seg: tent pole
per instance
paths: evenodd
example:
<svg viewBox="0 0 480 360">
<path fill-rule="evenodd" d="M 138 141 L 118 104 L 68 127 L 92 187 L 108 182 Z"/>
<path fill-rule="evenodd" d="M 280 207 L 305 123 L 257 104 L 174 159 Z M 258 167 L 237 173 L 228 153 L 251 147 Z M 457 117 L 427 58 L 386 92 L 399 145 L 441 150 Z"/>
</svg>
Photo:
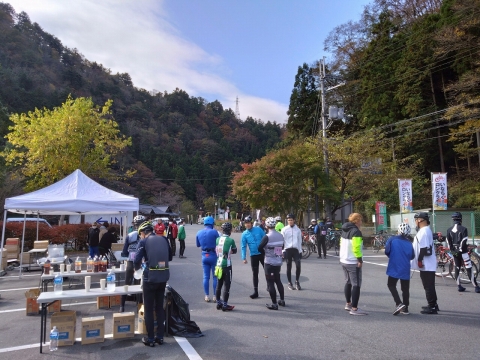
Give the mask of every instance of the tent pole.
<svg viewBox="0 0 480 360">
<path fill-rule="evenodd" d="M 22 236 L 22 243 L 20 255 L 20 264 L 19 275 L 19 279 L 22 278 L 22 270 L 23 254 L 24 244 L 26 225 L 26 211 L 24 214 L 24 220 Z"/>
<path fill-rule="evenodd" d="M 3 250 L 5 238 L 6 221 L 7 215 L 7 211 L 5 208 L 4 212 L 4 216 L 2 234 L 1 246 L 2 254 L 3 256 L 3 254 L 4 248 Z M 0 257 L 0 273 L 4 272 L 3 271 L 3 267 L 2 261 L 3 257 L 4 256 Z"/>
</svg>

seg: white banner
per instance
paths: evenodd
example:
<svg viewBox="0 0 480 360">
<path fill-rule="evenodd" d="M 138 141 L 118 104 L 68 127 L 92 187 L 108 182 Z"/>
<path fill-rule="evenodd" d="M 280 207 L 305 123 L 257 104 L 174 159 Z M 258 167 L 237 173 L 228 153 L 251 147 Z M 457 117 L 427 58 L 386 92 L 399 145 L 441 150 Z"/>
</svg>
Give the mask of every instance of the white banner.
<svg viewBox="0 0 480 360">
<path fill-rule="evenodd" d="M 448 199 L 447 190 L 447 173 L 432 173 L 432 202 L 433 210 L 447 210 Z"/>
<path fill-rule="evenodd" d="M 412 192 L 412 180 L 410 179 L 398 179 L 399 196 L 400 212 L 403 213 L 408 213 L 413 211 Z"/>
</svg>

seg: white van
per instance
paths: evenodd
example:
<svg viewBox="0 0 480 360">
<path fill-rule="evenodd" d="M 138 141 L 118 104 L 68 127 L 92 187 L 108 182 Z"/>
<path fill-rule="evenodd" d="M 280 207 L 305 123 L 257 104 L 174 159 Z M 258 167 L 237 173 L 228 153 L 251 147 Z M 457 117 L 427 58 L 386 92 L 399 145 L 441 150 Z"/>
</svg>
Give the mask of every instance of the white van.
<svg viewBox="0 0 480 360">
<path fill-rule="evenodd" d="M 23 223 L 25 219 L 28 223 L 35 222 L 36 224 L 37 220 L 40 224 L 44 224 L 51 228 L 53 228 L 52 227 L 48 221 L 42 218 L 7 218 L 6 222 L 18 222 Z"/>
</svg>

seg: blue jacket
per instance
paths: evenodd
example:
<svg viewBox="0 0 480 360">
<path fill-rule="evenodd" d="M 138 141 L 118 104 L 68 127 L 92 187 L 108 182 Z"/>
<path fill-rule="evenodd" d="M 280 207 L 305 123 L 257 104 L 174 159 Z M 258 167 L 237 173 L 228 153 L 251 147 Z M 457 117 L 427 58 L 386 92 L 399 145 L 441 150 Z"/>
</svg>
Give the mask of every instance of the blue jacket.
<svg viewBox="0 0 480 360">
<path fill-rule="evenodd" d="M 204 229 L 199 231 L 196 236 L 196 246 L 202 248 L 202 253 L 213 253 L 216 257 L 216 239 L 220 236 L 217 230 L 213 229 L 213 226 L 209 225 L 205 225 Z"/>
<path fill-rule="evenodd" d="M 241 241 L 241 254 L 242 260 L 246 260 L 246 246 L 248 246 L 250 252 L 250 256 L 258 255 L 262 253 L 258 249 L 263 237 L 265 236 L 265 232 L 259 227 L 253 227 L 249 230 L 245 230 L 242 234 Z"/>
<path fill-rule="evenodd" d="M 387 268 L 386 274 L 394 278 L 405 280 L 410 280 L 410 262 L 415 256 L 413 246 L 409 239 L 403 236 L 397 235 L 389 238 L 385 246 L 385 253 L 389 258 L 389 262 Z"/>
</svg>

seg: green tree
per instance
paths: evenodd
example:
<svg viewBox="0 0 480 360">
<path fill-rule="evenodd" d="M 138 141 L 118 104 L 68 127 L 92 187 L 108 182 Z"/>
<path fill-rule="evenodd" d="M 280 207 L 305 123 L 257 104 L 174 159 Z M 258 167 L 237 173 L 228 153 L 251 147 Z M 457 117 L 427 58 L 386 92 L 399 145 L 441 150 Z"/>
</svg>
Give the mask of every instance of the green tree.
<svg viewBox="0 0 480 360">
<path fill-rule="evenodd" d="M 51 110 L 46 109 L 33 111 L 26 114 L 12 114 L 10 119 L 14 125 L 9 127 L 11 131 L 6 137 L 9 143 L 3 154 L 7 164 L 16 167 L 27 179 L 27 190 L 33 190 L 48 185 L 65 177 L 76 169 L 80 169 L 88 175 L 96 177 L 109 177 L 109 167 L 115 163 L 115 158 L 126 146 L 131 145 L 131 140 L 120 134 L 117 124 L 111 116 L 110 108 L 113 101 L 107 101 L 103 107 L 95 106 L 91 98 L 83 98 L 73 99 L 69 97 L 62 106 Z"/>
</svg>

